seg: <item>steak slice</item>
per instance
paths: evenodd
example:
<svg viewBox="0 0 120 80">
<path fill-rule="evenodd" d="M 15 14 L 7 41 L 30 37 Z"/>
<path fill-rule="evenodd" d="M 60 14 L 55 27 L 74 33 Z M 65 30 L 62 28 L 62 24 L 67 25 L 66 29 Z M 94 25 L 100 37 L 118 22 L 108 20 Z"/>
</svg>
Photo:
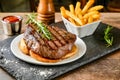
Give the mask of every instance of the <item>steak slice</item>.
<svg viewBox="0 0 120 80">
<path fill-rule="evenodd" d="M 23 37 L 28 48 L 29 49 L 33 51 L 33 52 L 38 54 L 43 57 L 51 59 L 58 59 L 62 57 L 68 53 L 72 48 L 76 39 L 76 35 L 66 31 L 66 30 L 58 28 L 59 27 L 51 26 L 47 26 L 47 28 L 50 32 L 52 35 L 52 39 L 50 40 L 46 39 L 48 38 L 43 37 L 43 35 L 39 33 L 35 30 L 35 26 L 31 25 L 33 24 L 28 24 L 24 33 L 24 37 Z"/>
</svg>

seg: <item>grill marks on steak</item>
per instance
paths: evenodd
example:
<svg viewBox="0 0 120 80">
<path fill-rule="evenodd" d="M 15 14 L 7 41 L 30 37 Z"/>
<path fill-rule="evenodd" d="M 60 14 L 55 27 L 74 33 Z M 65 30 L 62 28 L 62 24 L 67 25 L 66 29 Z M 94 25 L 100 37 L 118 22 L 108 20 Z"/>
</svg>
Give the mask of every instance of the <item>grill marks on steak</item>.
<svg viewBox="0 0 120 80">
<path fill-rule="evenodd" d="M 24 33 L 24 39 L 29 49 L 30 49 L 34 52 L 38 54 L 43 57 L 53 59 L 58 59 L 62 57 L 70 51 L 76 39 L 76 36 L 73 34 L 68 32 L 63 29 L 61 29 L 57 27 L 51 26 L 47 26 L 47 29 L 51 32 L 52 36 L 52 40 L 48 40 L 48 39 L 43 37 L 42 34 L 38 33 L 36 30 L 35 26 L 34 26 L 31 24 L 29 24 L 26 29 Z"/>
<path fill-rule="evenodd" d="M 60 33 L 56 33 L 58 32 L 52 27 L 48 27 L 48 28 L 50 31 L 59 41 L 61 43 L 64 45 L 66 44 L 65 40 L 62 38 L 63 37 L 58 34 Z"/>
</svg>

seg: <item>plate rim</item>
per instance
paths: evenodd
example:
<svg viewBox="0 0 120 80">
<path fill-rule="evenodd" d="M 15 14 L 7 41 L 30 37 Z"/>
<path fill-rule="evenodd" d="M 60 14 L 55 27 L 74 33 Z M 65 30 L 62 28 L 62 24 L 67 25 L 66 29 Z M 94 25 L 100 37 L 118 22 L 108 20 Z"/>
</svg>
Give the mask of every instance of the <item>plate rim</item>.
<svg viewBox="0 0 120 80">
<path fill-rule="evenodd" d="M 61 60 L 61 61 L 54 63 L 50 63 L 42 62 L 38 61 L 31 57 L 27 55 L 26 55 L 20 51 L 20 50 L 17 45 L 19 44 L 20 39 L 23 37 L 23 34 L 21 34 L 19 35 L 13 39 L 10 45 L 10 49 L 11 49 L 13 55 L 19 59 L 26 62 L 33 64 L 42 65 L 60 65 L 65 64 L 78 60 L 80 58 L 86 53 L 87 47 L 84 41 L 78 37 L 77 38 L 76 43 L 75 41 L 75 45 L 78 47 L 78 51 L 77 54 L 76 54 L 73 56 L 69 58 Z M 82 49 L 82 53 L 81 53 L 79 49 Z M 23 57 L 27 57 L 25 58 L 23 58 L 19 55 L 22 55 Z M 18 51 L 19 52 L 15 52 L 16 48 Z M 64 60 L 68 60 L 71 59 L 73 60 L 67 61 Z M 25 59 L 28 58 L 30 59 L 30 60 Z M 80 41 L 79 45 L 78 42 L 78 41 Z M 13 46 L 15 46 L 16 44 L 16 47 Z M 31 59 L 32 61 L 30 61 Z M 78 55 L 80 56 L 77 56 Z"/>
</svg>

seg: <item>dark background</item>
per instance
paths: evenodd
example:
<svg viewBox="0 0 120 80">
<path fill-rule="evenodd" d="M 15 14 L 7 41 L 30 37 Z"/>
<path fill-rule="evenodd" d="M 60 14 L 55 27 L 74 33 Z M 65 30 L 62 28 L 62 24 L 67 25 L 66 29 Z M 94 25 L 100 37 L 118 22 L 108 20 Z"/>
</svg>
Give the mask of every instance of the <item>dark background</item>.
<svg viewBox="0 0 120 80">
<path fill-rule="evenodd" d="M 36 11 L 39 1 L 40 0 L 0 0 L 0 11 L 3 12 L 31 12 Z M 105 12 L 109 12 L 107 11 L 111 12 L 119 12 L 120 8 L 120 0 L 95 0 L 94 6 L 95 5 L 103 5 L 104 7 L 105 8 L 101 11 Z M 53 0 L 55 7 L 55 11 L 57 12 L 61 11 L 59 10 L 61 6 L 65 6 L 66 9 L 68 9 L 68 5 L 71 4 L 71 3 L 75 5 L 77 1 L 79 1 L 84 4 L 82 4 L 83 7 L 88 0 Z M 116 8 L 114 9 L 110 9 L 112 8 L 110 7 L 114 8 Z M 117 8 L 117 11 L 115 10 Z"/>
</svg>

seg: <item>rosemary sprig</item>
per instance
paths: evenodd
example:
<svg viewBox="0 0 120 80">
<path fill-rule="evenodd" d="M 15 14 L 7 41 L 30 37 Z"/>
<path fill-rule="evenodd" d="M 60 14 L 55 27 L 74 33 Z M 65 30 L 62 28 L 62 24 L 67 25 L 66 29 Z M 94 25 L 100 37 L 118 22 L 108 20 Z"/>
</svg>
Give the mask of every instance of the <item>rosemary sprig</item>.
<svg viewBox="0 0 120 80">
<path fill-rule="evenodd" d="M 37 14 L 33 13 L 31 14 L 26 15 L 29 17 L 28 21 L 25 23 L 29 24 L 27 23 L 32 23 L 37 26 L 38 30 L 36 30 L 44 35 L 42 36 L 44 36 L 48 39 L 50 39 L 48 40 L 52 39 L 51 33 L 50 32 L 46 27 L 46 25 L 45 25 L 41 22 L 37 20 L 36 19 Z"/>
<path fill-rule="evenodd" d="M 107 45 L 107 47 L 112 46 L 113 42 L 113 37 L 111 33 L 109 32 L 111 31 L 113 27 L 109 26 L 107 26 L 107 27 L 104 31 L 104 40 L 106 41 Z"/>
</svg>

